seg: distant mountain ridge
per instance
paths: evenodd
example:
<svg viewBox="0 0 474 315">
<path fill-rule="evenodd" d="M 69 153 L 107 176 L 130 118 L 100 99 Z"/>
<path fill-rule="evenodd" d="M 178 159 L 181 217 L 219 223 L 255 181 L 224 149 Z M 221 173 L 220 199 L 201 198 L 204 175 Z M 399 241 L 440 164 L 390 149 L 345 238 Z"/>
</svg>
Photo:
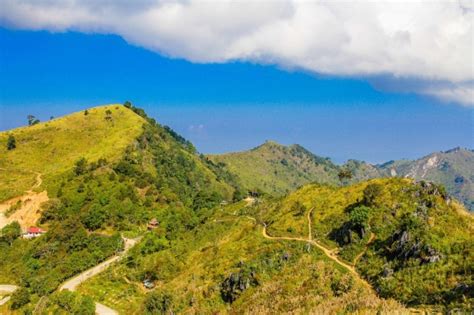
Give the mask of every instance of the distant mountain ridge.
<svg viewBox="0 0 474 315">
<path fill-rule="evenodd" d="M 419 180 L 426 180 L 441 184 L 446 187 L 447 192 L 458 199 L 466 205 L 471 211 L 474 210 L 474 150 L 457 147 L 446 151 L 435 152 L 416 160 L 404 160 L 392 161 L 376 166 L 382 176 L 396 176 L 413 178 Z"/>
<path fill-rule="evenodd" d="M 315 155 L 306 149 L 299 145 L 284 146 L 273 141 L 268 141 L 263 144 L 248 151 L 231 153 L 220 155 L 207 155 L 210 160 L 225 168 L 239 177 L 243 186 L 250 191 L 255 191 L 259 190 L 265 193 L 285 194 L 305 184 L 313 182 L 337 184 L 339 181 L 338 177 L 339 167 L 326 158 Z"/>
<path fill-rule="evenodd" d="M 447 192 L 465 204 L 468 209 L 474 210 L 474 151 L 459 147 L 445 151 L 435 152 L 416 160 L 394 160 L 381 164 L 374 165 L 363 161 L 349 159 L 344 165 L 336 165 L 328 158 L 324 158 L 316 155 L 299 145 L 285 146 L 272 141 L 268 141 L 263 144 L 248 151 L 208 156 L 212 161 L 219 163 L 240 178 L 244 187 L 251 190 L 259 189 L 270 194 L 283 194 L 305 184 L 312 182 L 334 184 L 341 184 L 354 183 L 373 178 L 382 177 L 405 177 L 434 182 L 445 186 Z M 337 176 L 344 171 L 351 174 L 346 178 Z"/>
</svg>

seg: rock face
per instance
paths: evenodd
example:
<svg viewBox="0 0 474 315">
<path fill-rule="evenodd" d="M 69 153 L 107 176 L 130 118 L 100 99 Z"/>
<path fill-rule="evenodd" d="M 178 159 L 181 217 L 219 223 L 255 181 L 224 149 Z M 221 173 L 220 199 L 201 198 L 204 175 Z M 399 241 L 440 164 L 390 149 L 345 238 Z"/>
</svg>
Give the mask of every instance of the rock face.
<svg viewBox="0 0 474 315">
<path fill-rule="evenodd" d="M 243 292 L 252 286 L 258 285 L 258 282 L 255 277 L 255 272 L 251 271 L 240 270 L 239 272 L 235 273 L 231 273 L 229 277 L 225 279 L 221 285 L 221 295 L 224 301 L 231 303 L 237 299 L 240 295 Z"/>
<path fill-rule="evenodd" d="M 422 263 L 434 263 L 440 261 L 443 256 L 429 245 L 425 244 L 422 240 L 417 239 L 411 236 L 409 231 L 404 230 L 395 234 L 392 239 L 393 241 L 392 245 L 394 258 L 405 261 L 411 258 L 417 259 Z"/>
</svg>

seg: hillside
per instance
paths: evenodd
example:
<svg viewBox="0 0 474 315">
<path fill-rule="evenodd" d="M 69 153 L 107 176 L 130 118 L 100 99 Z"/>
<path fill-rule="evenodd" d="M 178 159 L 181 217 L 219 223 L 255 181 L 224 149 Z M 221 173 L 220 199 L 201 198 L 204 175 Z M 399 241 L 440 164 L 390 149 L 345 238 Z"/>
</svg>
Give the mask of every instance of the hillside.
<svg viewBox="0 0 474 315">
<path fill-rule="evenodd" d="M 446 188 L 447 192 L 465 204 L 467 208 L 474 210 L 474 152 L 471 150 L 459 148 L 457 148 L 443 152 L 436 152 L 417 160 L 406 160 L 392 161 L 377 167 L 384 176 L 393 176 L 408 177 L 420 180 L 426 180 L 441 184 Z"/>
<path fill-rule="evenodd" d="M 145 236 L 145 241 L 133 249 L 129 258 L 81 286 L 80 291 L 123 313 L 153 313 L 159 300 L 159 310 L 180 313 L 355 313 L 404 313 L 409 311 L 401 304 L 417 309 L 442 311 L 455 308 L 466 310 L 472 309 L 473 296 L 470 292 L 473 282 L 471 269 L 474 220 L 459 203 L 448 202 L 438 187 L 428 184 L 418 184 L 406 179 L 385 179 L 369 181 L 346 187 L 338 188 L 314 184 L 305 186 L 284 198 L 249 201 L 218 208 L 198 229 L 186 233 L 151 250 L 145 245 L 156 243 L 163 231 L 157 230 Z M 147 279 L 155 285 L 153 290 L 143 290 L 142 282 Z M 127 300 L 123 299 L 123 292 L 127 292 Z"/>
<path fill-rule="evenodd" d="M 11 187 L 21 196 L 0 203 L 1 216 L 8 217 L 0 234 L 0 283 L 21 285 L 20 293 L 29 298 L 24 300 L 24 311 L 31 311 L 42 296 L 55 300 L 53 293 L 63 281 L 90 267 L 94 266 L 121 250 L 126 242 L 125 236 L 134 237 L 147 230 L 147 224 L 155 217 L 166 231 L 166 237 L 172 239 L 188 230 L 192 230 L 208 215 L 212 208 L 223 201 L 231 201 L 238 188 L 231 175 L 201 157 L 192 145 L 169 128 L 158 124 L 141 110 L 128 104 L 128 108 L 120 105 L 89 109 L 87 116 L 83 112 L 55 120 L 53 126 L 49 122 L 9 132 L 17 139 L 16 147 L 2 155 L 0 163 L 10 171 L 2 175 L 15 178 L 30 177 L 32 171 L 36 181 L 25 181 L 20 185 L 14 181 L 2 182 L 6 191 Z M 32 222 L 47 231 L 43 236 L 29 240 L 19 237 Z M 40 203 L 33 202 L 39 195 L 47 197 L 46 202 Z M 32 215 L 34 220 L 30 216 L 26 222 L 24 215 Z M 22 169 L 22 173 L 11 171 Z M 81 138 L 81 128 L 85 129 Z M 2 142 L 2 151 L 6 143 Z"/>
<path fill-rule="evenodd" d="M 329 160 L 315 155 L 298 145 L 285 146 L 269 141 L 248 151 L 218 155 L 209 155 L 208 158 L 214 162 L 222 166 L 230 172 L 238 176 L 242 184 L 247 190 L 254 191 L 262 191 L 266 193 L 277 194 L 284 194 L 310 182 L 329 183 L 334 184 L 339 182 L 338 175 L 339 168 Z"/>
<path fill-rule="evenodd" d="M 268 142 L 258 147 L 248 151 L 217 155 L 210 155 L 209 158 L 240 178 L 242 185 L 249 190 L 262 191 L 270 194 L 281 195 L 297 188 L 305 184 L 315 182 L 339 185 L 355 183 L 374 178 L 387 177 L 404 177 L 429 181 L 443 185 L 449 194 L 463 203 L 469 210 L 474 210 L 474 154 L 472 150 L 458 148 L 443 152 L 436 152 L 416 160 L 397 160 L 378 165 L 374 165 L 363 161 L 349 160 L 344 164 L 339 166 L 332 163 L 327 159 L 316 156 L 299 145 L 283 146 L 273 142 Z M 348 176 L 339 178 L 340 174 Z"/>
<path fill-rule="evenodd" d="M 126 147 L 132 143 L 142 132 L 142 126 L 146 120 L 121 105 L 109 105 L 89 109 L 86 116 L 83 111 L 34 125 L 0 133 L 0 201 L 20 195 L 34 185 L 37 173 L 41 173 L 43 180 L 43 188 L 53 186 L 59 176 L 73 168 L 74 164 L 79 158 L 83 157 L 90 161 L 97 161 L 100 157 L 111 162 L 116 161 L 121 157 Z M 16 148 L 8 151 L 6 145 L 9 134 L 16 138 Z M 106 120 L 107 110 L 111 111 L 110 120 Z"/>
<path fill-rule="evenodd" d="M 198 153 L 193 145 L 168 127 L 158 124 L 140 109 L 127 103 L 91 109 L 45 123 L 2 133 L 1 166 L 9 170 L 1 175 L 12 179 L 2 183 L 4 198 L 12 198 L 0 203 L 0 213 L 6 221 L 0 221 L 0 285 L 19 286 L 5 304 L 0 290 L 0 313 L 94 314 L 96 310 L 115 310 L 123 314 L 190 313 L 384 313 L 405 313 L 411 307 L 444 311 L 455 308 L 472 311 L 472 270 L 474 235 L 473 218 L 461 205 L 448 197 L 442 188 L 432 184 L 403 178 L 363 180 L 377 173 L 375 166 L 352 160 L 342 168 L 295 145 L 288 147 L 269 142 L 248 152 L 231 154 L 228 161 L 215 156 L 206 157 Z M 23 230 L 32 223 L 47 231 L 39 237 L 28 239 L 21 237 Z M 260 186 L 277 193 L 241 200 L 247 190 L 258 192 Z M 354 178 L 343 178 L 344 186 L 338 185 L 340 170 L 349 170 Z M 16 147 L 6 151 L 9 135 L 16 138 Z M 363 181 L 349 186 L 350 180 Z M 297 191 L 285 193 L 301 184 Z M 237 177 L 236 170 L 246 170 Z"/>
<path fill-rule="evenodd" d="M 263 212 L 262 219 L 267 222 L 269 234 L 293 237 L 308 233 L 307 227 L 304 223 L 306 214 L 311 210 L 311 234 L 329 249 L 334 251 L 344 261 L 355 266 L 358 273 L 362 275 L 382 297 L 395 299 L 410 306 L 429 305 L 437 305 L 452 308 L 471 309 L 474 301 L 471 288 L 474 284 L 472 271 L 474 235 L 474 218 L 459 203 L 449 200 L 441 187 L 425 182 L 415 183 L 411 179 L 376 179 L 346 187 L 337 188 L 317 185 L 306 186 L 273 205 Z"/>
</svg>

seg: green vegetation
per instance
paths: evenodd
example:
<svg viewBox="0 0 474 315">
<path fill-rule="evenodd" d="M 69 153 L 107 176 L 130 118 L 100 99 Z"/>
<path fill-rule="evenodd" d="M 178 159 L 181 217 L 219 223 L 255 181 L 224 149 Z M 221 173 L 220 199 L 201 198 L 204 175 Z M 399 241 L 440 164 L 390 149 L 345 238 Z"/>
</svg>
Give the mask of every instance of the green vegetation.
<svg viewBox="0 0 474 315">
<path fill-rule="evenodd" d="M 13 135 L 9 135 L 8 137 L 7 144 L 7 150 L 12 150 L 16 148 L 16 140 L 14 136 Z"/>
<path fill-rule="evenodd" d="M 21 238 L 21 226 L 15 221 L 0 230 L 0 282 L 20 286 L 6 307 L 21 314 L 33 312 L 60 314 L 94 314 L 94 302 L 103 303 L 123 313 L 155 314 L 162 313 L 388 313 L 407 311 L 399 302 L 412 307 L 428 307 L 443 311 L 457 308 L 472 312 L 474 280 L 472 274 L 474 231 L 473 218 L 438 185 L 398 178 L 372 180 L 350 185 L 370 173 L 360 171 L 373 166 L 351 160 L 342 168 L 325 159 L 314 156 L 299 146 L 284 147 L 270 142 L 249 152 L 207 157 L 200 155 L 192 144 L 168 127 L 159 125 L 142 110 L 127 102 L 123 106 L 113 105 L 91 109 L 65 117 L 0 134 L 0 142 L 7 144 L 9 135 L 17 138 L 17 148 L 10 150 L 3 144 L 0 150 L 0 199 L 7 199 L 32 188 L 35 171 L 41 173 L 45 181 L 38 189 L 47 189 L 49 200 L 43 204 L 38 224 L 48 232 L 31 240 Z M 141 236 L 140 241 L 111 267 L 82 284 L 77 292 L 56 290 L 64 281 L 122 251 L 124 246 L 123 236 Z M 23 206 L 21 202 L 4 209 L 12 213 Z M 293 192 L 288 191 L 315 180 Z M 242 201 L 248 195 L 255 197 Z"/>
<path fill-rule="evenodd" d="M 472 272 L 474 233 L 473 218 L 458 204 L 448 198 L 441 187 L 425 182 L 416 183 L 405 179 L 386 179 L 371 181 L 343 188 L 334 188 L 325 186 L 311 185 L 305 187 L 269 206 L 272 210 L 260 219 L 269 223 L 269 235 L 292 235 L 288 228 L 303 236 L 307 231 L 300 217 L 294 215 L 294 203 L 296 199 L 308 208 L 312 208 L 313 237 L 329 248 L 338 249 L 340 257 L 351 265 L 355 260 L 357 269 L 374 287 L 382 297 L 396 299 L 411 306 L 424 305 L 441 305 L 449 309 L 457 307 L 468 310 L 472 307 L 473 297 L 468 290 L 474 283 Z M 369 243 L 372 232 L 375 240 Z"/>
<path fill-rule="evenodd" d="M 48 192 L 57 190 L 64 173 L 70 171 L 78 159 L 83 157 L 92 163 L 102 157 L 111 162 L 116 161 L 121 158 L 126 147 L 130 145 L 142 132 L 143 118 L 122 106 L 108 106 L 89 109 L 89 115 L 85 116 L 80 112 L 50 121 L 12 130 L 7 132 L 0 132 L 0 194 L 0 201 L 20 195 L 35 183 L 35 172 L 43 173 L 43 189 L 47 188 Z M 17 149 L 12 150 L 6 150 L 9 135 L 15 136 Z M 114 122 L 105 121 L 105 111 L 109 108 L 113 112 Z"/>
<path fill-rule="evenodd" d="M 285 146 L 269 141 L 264 144 L 249 151 L 225 154 L 221 155 L 210 155 L 208 158 L 238 177 L 243 185 L 248 191 L 255 192 L 261 191 L 266 193 L 279 195 L 287 193 L 305 184 L 313 182 L 336 184 L 339 183 L 338 175 L 339 171 L 339 167 L 333 164 L 329 159 L 316 156 L 311 153 L 299 145 Z"/>
<path fill-rule="evenodd" d="M 181 233 L 175 239 L 169 240 L 169 246 L 161 246 L 158 250 L 144 251 L 149 238 L 158 239 L 166 237 L 166 231 L 158 229 L 148 233 L 139 245 L 131 250 L 128 257 L 112 268 L 83 284 L 78 291 L 91 296 L 96 300 L 125 313 L 137 312 L 142 313 L 165 310 L 177 313 L 245 313 L 278 313 L 295 312 L 299 313 L 350 312 L 367 312 L 404 310 L 392 300 L 381 300 L 352 276 L 349 272 L 329 259 L 317 249 L 300 242 L 268 240 L 262 236 L 262 226 L 246 216 L 262 216 L 268 204 L 264 202 L 252 207 L 243 202 L 216 208 L 214 214 L 195 229 Z M 156 287 L 147 293 L 141 284 L 145 280 L 152 281 Z"/>
</svg>

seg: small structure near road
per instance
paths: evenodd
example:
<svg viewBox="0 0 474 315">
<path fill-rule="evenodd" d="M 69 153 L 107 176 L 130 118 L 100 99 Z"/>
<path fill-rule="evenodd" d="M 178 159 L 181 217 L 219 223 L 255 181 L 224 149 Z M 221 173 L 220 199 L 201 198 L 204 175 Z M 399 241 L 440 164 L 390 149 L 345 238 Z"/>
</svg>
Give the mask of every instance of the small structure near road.
<svg viewBox="0 0 474 315">
<path fill-rule="evenodd" d="M 47 232 L 39 227 L 31 226 L 27 229 L 26 233 L 23 234 L 23 238 L 28 239 L 30 239 L 38 237 Z"/>
<path fill-rule="evenodd" d="M 156 218 L 153 218 L 149 223 L 147 228 L 148 230 L 152 230 L 158 227 L 159 225 L 159 224 Z"/>
<path fill-rule="evenodd" d="M 154 282 L 150 279 L 145 279 L 143 282 L 144 287 L 147 289 L 153 289 L 155 286 Z"/>
</svg>

